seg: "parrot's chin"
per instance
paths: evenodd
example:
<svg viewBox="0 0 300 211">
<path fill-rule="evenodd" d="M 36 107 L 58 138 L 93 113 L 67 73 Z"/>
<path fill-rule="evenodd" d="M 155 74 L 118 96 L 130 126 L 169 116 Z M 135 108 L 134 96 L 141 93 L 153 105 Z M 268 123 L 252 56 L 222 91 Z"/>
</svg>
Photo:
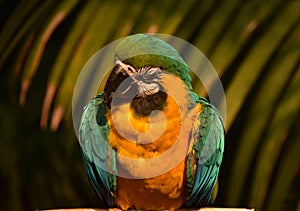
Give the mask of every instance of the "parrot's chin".
<svg viewBox="0 0 300 211">
<path fill-rule="evenodd" d="M 162 91 L 158 91 L 157 93 L 151 95 L 147 95 L 143 97 L 137 97 L 132 100 L 130 105 L 133 110 L 134 110 L 136 115 L 139 116 L 149 116 L 153 111 L 157 110 L 161 110 L 163 109 L 166 102 L 167 96 L 167 94 L 166 93 Z"/>
</svg>

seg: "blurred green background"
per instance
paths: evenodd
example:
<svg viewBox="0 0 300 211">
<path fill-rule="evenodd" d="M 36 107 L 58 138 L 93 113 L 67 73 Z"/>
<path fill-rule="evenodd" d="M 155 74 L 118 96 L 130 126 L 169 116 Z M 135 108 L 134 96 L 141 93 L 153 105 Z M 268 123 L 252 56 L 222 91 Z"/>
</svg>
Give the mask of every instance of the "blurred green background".
<svg viewBox="0 0 300 211">
<path fill-rule="evenodd" d="M 0 25 L 1 29 L 0 42 L 0 199 L 0 210 L 32 210 L 45 208 L 97 207 L 97 199 L 90 189 L 84 169 L 79 150 L 79 145 L 73 129 L 71 114 L 71 100 L 75 81 L 81 69 L 90 57 L 105 44 L 130 34 L 148 32 L 164 33 L 177 36 L 195 45 L 210 59 L 221 79 L 226 93 L 227 107 L 227 120 L 225 124 L 227 136 L 225 153 L 219 181 L 219 193 L 215 206 L 228 207 L 252 207 L 262 210 L 300 210 L 300 38 L 300 1 L 272 0 L 267 1 L 255 0 L 205 0 L 168 1 L 156 0 L 91 1 L 77 0 L 51 1 L 52 0 L 10 1 L 0 0 Z M 194 86 L 198 87 L 200 82 L 194 80 Z"/>
</svg>

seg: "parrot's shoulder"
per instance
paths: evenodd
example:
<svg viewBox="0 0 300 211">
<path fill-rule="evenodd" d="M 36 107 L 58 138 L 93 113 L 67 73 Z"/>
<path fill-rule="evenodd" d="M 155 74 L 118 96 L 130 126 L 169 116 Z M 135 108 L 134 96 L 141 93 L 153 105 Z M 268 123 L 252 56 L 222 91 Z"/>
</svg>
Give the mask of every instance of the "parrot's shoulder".
<svg viewBox="0 0 300 211">
<path fill-rule="evenodd" d="M 106 117 L 107 109 L 103 101 L 103 94 L 100 94 L 89 102 L 85 107 L 83 112 L 79 129 L 79 138 L 81 150 L 87 174 L 92 185 L 94 190 L 100 198 L 102 206 L 108 206 L 110 207 L 115 205 L 115 201 L 114 197 L 116 190 L 116 159 L 114 150 L 110 146 L 108 142 L 110 128 Z"/>
<path fill-rule="evenodd" d="M 101 94 L 96 97 L 88 102 L 88 103 L 84 108 L 84 110 L 81 119 L 79 130 L 79 140 L 80 144 L 85 156 L 87 156 L 90 161 L 94 160 L 92 152 L 93 152 L 92 147 L 99 142 L 98 140 L 100 136 L 103 139 L 108 138 L 109 130 L 109 125 L 107 124 L 105 103 L 104 105 L 103 100 L 103 95 Z"/>
<path fill-rule="evenodd" d="M 194 101 L 199 105 L 200 109 L 192 130 L 193 142 L 192 149 L 188 156 L 187 167 L 187 178 L 188 184 L 187 184 L 189 196 L 186 205 L 189 207 L 196 207 L 211 203 L 213 200 L 212 195 L 217 179 L 220 166 L 222 161 L 224 146 L 225 133 L 221 116 L 218 110 L 206 99 L 193 94 Z"/>
<path fill-rule="evenodd" d="M 197 152 L 196 157 L 202 161 L 206 165 L 221 164 L 222 159 L 222 155 L 224 151 L 225 133 L 223 122 L 223 120 L 219 112 L 215 106 L 210 103 L 206 98 L 199 97 L 199 102 L 201 105 L 201 110 L 199 114 L 196 122 L 194 126 L 194 134 L 195 138 L 194 147 L 195 151 Z"/>
</svg>

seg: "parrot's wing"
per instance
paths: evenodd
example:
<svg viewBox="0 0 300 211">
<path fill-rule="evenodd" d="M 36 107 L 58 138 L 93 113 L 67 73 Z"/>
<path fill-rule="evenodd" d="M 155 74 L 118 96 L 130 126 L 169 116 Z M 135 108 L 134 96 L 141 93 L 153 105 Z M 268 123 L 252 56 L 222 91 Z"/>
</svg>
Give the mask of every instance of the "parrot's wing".
<svg viewBox="0 0 300 211">
<path fill-rule="evenodd" d="M 193 133 L 194 141 L 192 150 L 188 156 L 187 165 L 187 174 L 188 182 L 187 186 L 188 190 L 188 196 L 186 202 L 186 206 L 195 208 L 205 206 L 211 204 L 214 200 L 212 196 L 217 179 L 220 166 L 221 165 L 224 148 L 224 129 L 221 117 L 217 109 L 210 104 L 206 99 L 196 96 L 195 101 L 201 105 L 201 110 L 194 124 Z"/>
<path fill-rule="evenodd" d="M 79 135 L 81 150 L 83 157 L 84 163 L 89 180 L 94 190 L 100 198 L 101 206 L 106 207 L 111 207 L 115 206 L 115 200 L 114 196 L 116 191 L 116 161 L 115 152 L 109 145 L 108 141 L 110 128 L 107 121 L 106 114 L 106 108 L 103 102 L 103 95 L 101 94 L 97 96 L 97 97 L 90 101 L 84 109 L 81 120 L 79 131 Z"/>
</svg>

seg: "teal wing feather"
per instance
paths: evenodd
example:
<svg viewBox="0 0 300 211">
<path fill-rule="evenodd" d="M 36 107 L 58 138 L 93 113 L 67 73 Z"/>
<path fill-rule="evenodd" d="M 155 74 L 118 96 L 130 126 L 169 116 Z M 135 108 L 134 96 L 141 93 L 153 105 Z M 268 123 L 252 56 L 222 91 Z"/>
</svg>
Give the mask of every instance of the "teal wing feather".
<svg viewBox="0 0 300 211">
<path fill-rule="evenodd" d="M 187 164 L 187 188 L 188 196 L 185 205 L 188 207 L 195 208 L 209 205 L 213 202 L 212 195 L 217 179 L 223 155 L 224 147 L 224 129 L 221 117 L 216 108 L 205 99 L 194 94 L 193 97 L 196 102 L 201 104 L 201 111 L 198 115 L 198 117 L 194 124 L 193 133 L 194 142 L 191 153 L 188 155 Z"/>
<path fill-rule="evenodd" d="M 106 116 L 106 107 L 103 101 L 103 94 L 97 95 L 97 97 L 90 101 L 84 109 L 79 130 L 79 135 L 81 150 L 87 175 L 92 186 L 94 190 L 100 199 L 100 206 L 105 207 L 112 207 L 116 206 L 115 200 L 116 184 L 116 159 L 115 152 L 109 145 L 108 141 L 110 128 Z"/>
</svg>

